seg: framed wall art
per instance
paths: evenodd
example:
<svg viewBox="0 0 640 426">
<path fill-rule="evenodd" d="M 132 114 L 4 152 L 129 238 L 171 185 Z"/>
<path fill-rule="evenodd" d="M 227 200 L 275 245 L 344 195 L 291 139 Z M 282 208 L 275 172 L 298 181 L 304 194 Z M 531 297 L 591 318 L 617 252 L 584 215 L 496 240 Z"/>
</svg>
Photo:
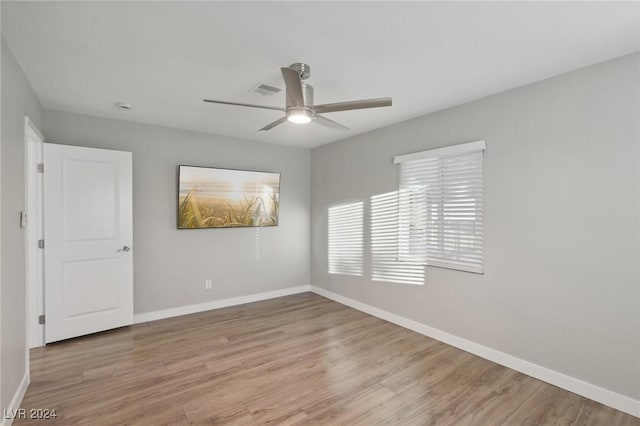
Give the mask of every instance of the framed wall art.
<svg viewBox="0 0 640 426">
<path fill-rule="evenodd" d="M 280 173 L 275 173 L 180 165 L 178 172 L 178 202 L 177 223 L 178 229 L 189 229 L 278 226 L 279 210 Z"/>
</svg>

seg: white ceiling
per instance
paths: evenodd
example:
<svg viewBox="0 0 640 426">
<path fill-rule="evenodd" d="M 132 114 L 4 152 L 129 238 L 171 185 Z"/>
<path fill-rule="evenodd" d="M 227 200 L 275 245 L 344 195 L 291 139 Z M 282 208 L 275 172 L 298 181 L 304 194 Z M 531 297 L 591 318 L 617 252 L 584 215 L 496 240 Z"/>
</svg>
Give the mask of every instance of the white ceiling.
<svg viewBox="0 0 640 426">
<path fill-rule="evenodd" d="M 45 108 L 49 108 L 304 147 L 314 147 L 622 55 L 639 50 L 639 2 L 469 2 L 39 2 L 2 2 L 2 32 Z M 393 97 L 393 107 L 326 114 L 330 118 L 353 129 L 345 133 L 314 125 L 285 124 L 265 133 L 256 130 L 280 117 L 280 112 L 203 103 L 202 98 L 284 106 L 284 92 L 274 96 L 264 96 L 251 91 L 260 82 L 283 88 L 279 68 L 295 62 L 306 62 L 312 67 L 309 81 L 315 88 L 316 104 L 388 96 Z M 117 101 L 132 103 L 135 109 L 128 112 L 113 108 Z"/>
</svg>

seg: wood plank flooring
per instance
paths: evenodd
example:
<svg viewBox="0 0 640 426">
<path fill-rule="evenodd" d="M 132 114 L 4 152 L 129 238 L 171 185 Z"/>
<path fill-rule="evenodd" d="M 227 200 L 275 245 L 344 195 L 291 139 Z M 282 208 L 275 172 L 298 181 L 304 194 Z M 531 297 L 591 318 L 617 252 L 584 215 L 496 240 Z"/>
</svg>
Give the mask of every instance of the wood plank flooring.
<svg viewBox="0 0 640 426">
<path fill-rule="evenodd" d="M 628 415 L 405 329 L 310 293 L 136 325 L 54 344 L 31 351 L 31 384 L 24 399 L 23 408 L 56 409 L 56 420 L 17 420 L 14 424 L 105 425 L 178 425 L 195 424 L 256 425 L 540 425 L 640 425 L 640 420 Z"/>
</svg>

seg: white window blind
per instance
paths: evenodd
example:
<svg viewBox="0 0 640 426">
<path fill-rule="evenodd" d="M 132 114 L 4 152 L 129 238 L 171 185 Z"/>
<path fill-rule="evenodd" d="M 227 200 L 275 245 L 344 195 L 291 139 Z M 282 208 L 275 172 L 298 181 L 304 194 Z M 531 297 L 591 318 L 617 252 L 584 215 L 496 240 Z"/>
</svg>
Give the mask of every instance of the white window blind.
<svg viewBox="0 0 640 426">
<path fill-rule="evenodd" d="M 406 284 L 424 284 L 424 266 L 421 262 L 406 258 L 402 260 L 399 256 L 399 200 L 398 191 L 382 194 L 371 197 L 371 256 L 372 280 Z"/>
<path fill-rule="evenodd" d="M 485 148 L 484 140 L 396 157 L 394 161 L 400 165 L 399 214 L 399 258 L 414 261 L 421 261 L 431 265 L 479 273 L 483 273 L 483 152 Z"/>
<path fill-rule="evenodd" d="M 328 272 L 334 274 L 362 276 L 363 272 L 363 224 L 364 202 L 355 202 L 331 207 L 328 210 Z"/>
</svg>

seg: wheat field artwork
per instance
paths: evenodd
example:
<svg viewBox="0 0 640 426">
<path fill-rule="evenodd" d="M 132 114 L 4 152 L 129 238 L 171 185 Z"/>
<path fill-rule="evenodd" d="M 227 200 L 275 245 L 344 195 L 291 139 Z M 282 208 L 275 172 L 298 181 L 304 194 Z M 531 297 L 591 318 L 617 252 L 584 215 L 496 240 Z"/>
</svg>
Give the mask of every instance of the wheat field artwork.
<svg viewBox="0 0 640 426">
<path fill-rule="evenodd" d="M 179 166 L 178 222 L 178 229 L 278 226 L 279 208 L 279 197 L 280 175 L 276 173 L 258 172 L 215 168 L 188 166 Z"/>
</svg>

